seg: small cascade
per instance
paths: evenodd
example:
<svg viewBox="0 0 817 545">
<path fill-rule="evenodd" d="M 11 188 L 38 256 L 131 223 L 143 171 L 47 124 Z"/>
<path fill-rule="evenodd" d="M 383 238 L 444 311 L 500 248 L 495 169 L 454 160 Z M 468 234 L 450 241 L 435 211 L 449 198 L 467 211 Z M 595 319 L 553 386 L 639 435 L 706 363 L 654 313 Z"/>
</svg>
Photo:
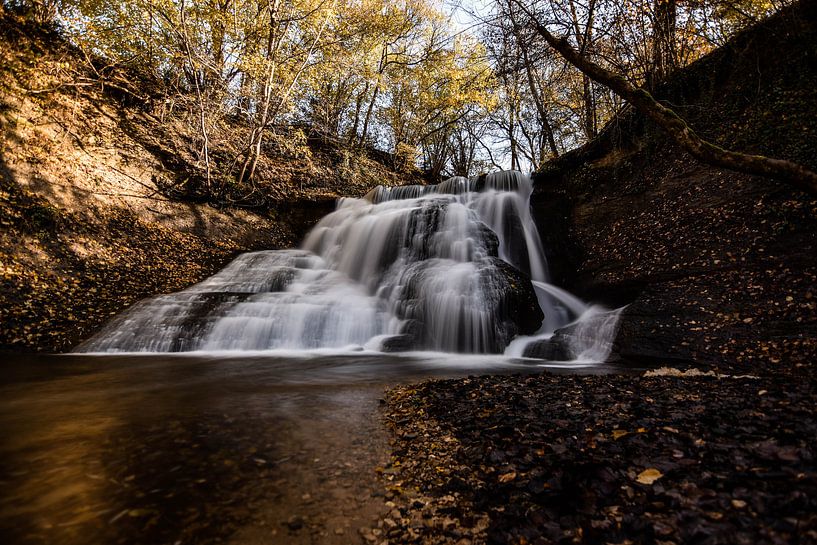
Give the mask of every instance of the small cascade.
<svg viewBox="0 0 817 545">
<path fill-rule="evenodd" d="M 376 335 L 397 334 L 399 323 L 388 311 L 383 301 L 368 294 L 364 288 L 344 275 L 328 268 L 320 257 L 304 251 L 286 250 L 255 252 L 242 255 L 216 275 L 184 291 L 144 300 L 116 319 L 81 349 L 87 351 L 177 352 L 203 350 L 247 350 L 340 348 L 363 344 Z"/>
<path fill-rule="evenodd" d="M 597 361 L 606 361 L 611 353 L 620 315 L 623 309 L 610 310 L 599 306 L 593 306 L 576 321 L 571 330 L 566 330 L 568 349 L 575 360 L 592 362 Z"/>
<path fill-rule="evenodd" d="M 533 284 L 541 308 L 547 308 L 551 311 L 545 318 L 539 333 L 550 333 L 584 315 L 589 309 L 588 305 L 577 297 L 568 292 L 554 285 L 534 280 Z"/>
<path fill-rule="evenodd" d="M 211 278 L 180 292 L 141 301 L 78 349 L 87 352 L 176 352 L 180 351 L 354 349 L 393 351 L 429 350 L 470 353 L 494 353 L 550 359 L 602 361 L 608 356 L 619 314 L 588 305 L 566 291 L 548 283 L 547 262 L 528 204 L 533 187 L 528 177 L 518 172 L 500 172 L 473 179 L 455 177 L 433 186 L 375 187 L 363 199 L 341 198 L 335 211 L 323 218 L 307 236 L 301 249 L 245 253 Z"/>
</svg>

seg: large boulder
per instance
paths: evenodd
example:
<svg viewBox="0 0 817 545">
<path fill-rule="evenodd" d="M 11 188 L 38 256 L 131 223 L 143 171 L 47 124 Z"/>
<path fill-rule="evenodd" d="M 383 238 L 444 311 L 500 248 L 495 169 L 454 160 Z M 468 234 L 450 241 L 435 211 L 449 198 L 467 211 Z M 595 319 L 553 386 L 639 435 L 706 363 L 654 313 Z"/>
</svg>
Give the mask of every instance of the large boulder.
<svg viewBox="0 0 817 545">
<path fill-rule="evenodd" d="M 565 336 L 555 334 L 552 337 L 532 342 L 526 346 L 523 352 L 523 357 L 535 358 L 550 361 L 569 361 L 574 360 L 576 356 L 570 348 L 568 340 Z"/>
<path fill-rule="evenodd" d="M 532 334 L 540 327 L 544 316 L 539 306 L 530 278 L 517 269 L 497 257 L 487 257 L 476 262 L 458 262 L 441 259 L 430 259 L 410 264 L 402 274 L 399 298 L 395 306 L 400 317 L 410 320 L 420 347 L 437 350 L 478 353 L 500 353 L 516 335 Z"/>
</svg>

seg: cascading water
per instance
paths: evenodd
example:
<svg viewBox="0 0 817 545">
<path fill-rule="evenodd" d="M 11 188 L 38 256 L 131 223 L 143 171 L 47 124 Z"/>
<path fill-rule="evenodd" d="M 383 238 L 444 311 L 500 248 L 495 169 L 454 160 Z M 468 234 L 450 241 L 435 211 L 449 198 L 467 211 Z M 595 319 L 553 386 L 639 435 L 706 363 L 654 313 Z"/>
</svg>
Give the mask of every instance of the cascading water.
<svg viewBox="0 0 817 545">
<path fill-rule="evenodd" d="M 364 199 L 341 199 L 336 211 L 326 216 L 308 235 L 300 250 L 267 251 L 244 254 L 214 276 L 186 290 L 141 301 L 78 349 L 85 352 L 151 352 L 347 348 L 392 351 L 429 350 L 474 353 L 505 353 L 510 355 L 602 361 L 608 357 L 619 313 L 591 307 L 569 293 L 548 283 L 546 260 L 528 205 L 533 186 L 527 176 L 517 172 L 500 172 L 471 180 L 458 176 L 435 186 L 376 187 Z"/>
</svg>

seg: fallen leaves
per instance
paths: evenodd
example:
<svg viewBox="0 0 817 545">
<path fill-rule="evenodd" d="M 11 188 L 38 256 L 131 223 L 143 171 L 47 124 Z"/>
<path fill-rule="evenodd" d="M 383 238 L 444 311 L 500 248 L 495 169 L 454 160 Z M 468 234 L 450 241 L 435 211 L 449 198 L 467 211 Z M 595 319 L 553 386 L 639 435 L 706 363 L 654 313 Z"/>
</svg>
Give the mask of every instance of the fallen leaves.
<svg viewBox="0 0 817 545">
<path fill-rule="evenodd" d="M 648 468 L 643 471 L 637 475 L 636 480 L 638 483 L 646 485 L 651 485 L 655 482 L 663 477 L 663 474 L 655 468 Z"/>
<path fill-rule="evenodd" d="M 392 463 L 397 472 L 384 476 L 388 482 L 402 485 L 392 500 L 408 514 L 386 535 L 390 542 L 420 544 L 454 544 L 463 536 L 475 543 L 642 542 L 648 533 L 665 542 L 692 542 L 694 536 L 735 536 L 735 543 L 786 543 L 817 534 L 817 455 L 811 445 L 817 444 L 817 427 L 811 414 L 817 390 L 813 379 L 793 381 L 784 377 L 763 377 L 752 380 L 714 380 L 704 375 L 680 381 L 671 376 L 643 377 L 579 377 L 542 375 L 438 381 L 391 391 L 387 399 L 387 417 L 395 428 Z M 488 517 L 486 530 L 474 533 L 468 522 Z M 455 526 L 423 525 L 423 520 L 455 520 Z M 410 441 L 401 438 L 409 430 L 419 437 Z M 423 500 L 420 508 L 413 505 L 418 494 Z M 490 407 L 492 415 L 484 416 L 481 409 Z M 757 397 L 758 386 L 767 392 Z M 440 440 L 453 435 L 455 442 Z"/>
<path fill-rule="evenodd" d="M 644 373 L 644 377 L 660 377 L 664 376 L 679 377 L 703 377 L 701 376 L 715 377 L 719 376 L 713 371 L 702 372 L 698 369 L 691 369 L 683 370 L 667 367 L 659 367 L 661 368 L 649 370 Z"/>
<path fill-rule="evenodd" d="M 655 369 L 647 370 L 644 374 L 645 377 L 669 377 L 686 378 L 709 377 L 720 379 L 728 378 L 757 380 L 759 377 L 755 375 L 743 374 L 729 375 L 731 374 L 719 374 L 712 370 L 704 372 L 698 369 L 694 368 L 683 370 L 667 367 L 662 367 Z"/>
</svg>

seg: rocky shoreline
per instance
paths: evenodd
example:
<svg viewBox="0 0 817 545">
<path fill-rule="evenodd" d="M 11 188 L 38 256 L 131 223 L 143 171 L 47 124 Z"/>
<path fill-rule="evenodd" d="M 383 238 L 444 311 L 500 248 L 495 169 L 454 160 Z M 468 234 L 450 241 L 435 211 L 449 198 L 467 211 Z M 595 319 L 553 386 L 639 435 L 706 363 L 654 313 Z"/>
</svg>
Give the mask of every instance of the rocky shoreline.
<svg viewBox="0 0 817 545">
<path fill-rule="evenodd" d="M 789 375 L 759 376 L 667 371 L 639 376 L 612 375 L 590 376 L 498 376 L 435 381 L 391 389 L 385 400 L 384 416 L 392 431 L 392 458 L 382 473 L 390 511 L 375 533 L 364 536 L 371 542 L 439 544 L 521 543 L 817 543 L 817 424 L 814 419 L 815 381 L 811 378 L 794 379 Z"/>
</svg>

